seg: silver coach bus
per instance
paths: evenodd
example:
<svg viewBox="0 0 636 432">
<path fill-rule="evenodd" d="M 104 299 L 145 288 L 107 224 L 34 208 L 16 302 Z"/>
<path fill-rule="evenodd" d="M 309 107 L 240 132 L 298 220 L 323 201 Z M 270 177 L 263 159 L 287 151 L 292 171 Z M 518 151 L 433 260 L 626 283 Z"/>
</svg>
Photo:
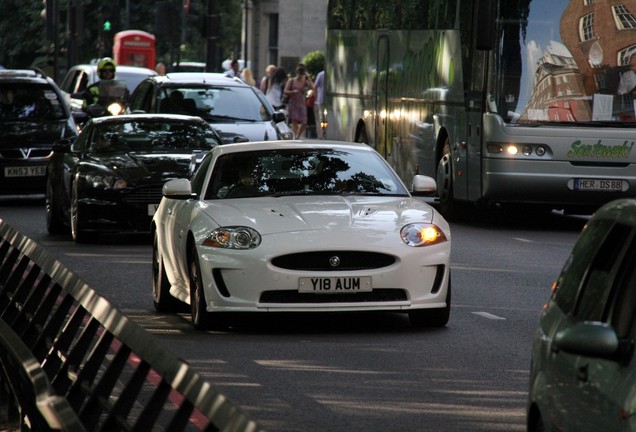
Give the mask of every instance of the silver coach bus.
<svg viewBox="0 0 636 432">
<path fill-rule="evenodd" d="M 636 0 L 616 2 L 585 0 L 433 0 L 427 2 L 399 0 L 329 0 L 326 64 L 326 103 L 329 138 L 366 142 L 384 155 L 407 183 L 416 172 L 437 178 L 440 209 L 450 218 L 460 216 L 475 204 L 521 203 L 574 212 L 590 211 L 615 198 L 636 196 L 636 125 L 634 96 L 636 87 Z"/>
</svg>

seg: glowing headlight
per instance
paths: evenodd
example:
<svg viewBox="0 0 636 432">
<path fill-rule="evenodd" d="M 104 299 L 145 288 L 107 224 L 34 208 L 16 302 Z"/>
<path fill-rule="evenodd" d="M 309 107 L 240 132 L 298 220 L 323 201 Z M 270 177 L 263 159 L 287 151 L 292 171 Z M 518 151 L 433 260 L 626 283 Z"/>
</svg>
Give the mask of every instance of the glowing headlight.
<svg viewBox="0 0 636 432">
<path fill-rule="evenodd" d="M 446 241 L 446 237 L 440 228 L 433 224 L 415 223 L 417 224 L 410 224 L 403 227 L 400 234 L 403 241 L 409 246 L 416 247 L 427 246 L 440 243 Z"/>
<path fill-rule="evenodd" d="M 281 135 L 281 139 L 284 140 L 292 140 L 294 137 L 293 132 L 289 131 L 290 132 L 282 132 Z"/>
<path fill-rule="evenodd" d="M 110 104 L 107 108 L 107 110 L 110 114 L 114 116 L 119 115 L 124 113 L 124 106 L 119 103 L 115 102 Z"/>
<path fill-rule="evenodd" d="M 234 249 L 253 249 L 260 245 L 261 241 L 261 235 L 255 230 L 248 227 L 224 227 L 215 229 L 203 242 L 204 245 L 212 247 Z"/>
</svg>

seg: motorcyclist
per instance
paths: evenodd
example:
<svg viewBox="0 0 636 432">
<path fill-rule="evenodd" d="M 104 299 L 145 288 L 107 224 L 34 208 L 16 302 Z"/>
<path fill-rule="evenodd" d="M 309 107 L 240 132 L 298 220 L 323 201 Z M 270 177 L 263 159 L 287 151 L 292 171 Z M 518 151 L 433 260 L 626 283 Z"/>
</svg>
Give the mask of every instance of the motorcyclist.
<svg viewBox="0 0 636 432">
<path fill-rule="evenodd" d="M 97 105 L 105 108 L 114 101 L 121 102 L 123 106 L 128 97 L 128 92 L 123 81 L 122 84 L 123 87 L 119 88 L 120 95 L 118 95 L 114 85 L 116 83 L 114 79 L 116 70 L 116 63 L 110 58 L 106 57 L 99 60 L 97 67 L 97 73 L 99 80 L 86 88 L 83 97 L 83 109 L 87 112 L 90 105 Z"/>
</svg>

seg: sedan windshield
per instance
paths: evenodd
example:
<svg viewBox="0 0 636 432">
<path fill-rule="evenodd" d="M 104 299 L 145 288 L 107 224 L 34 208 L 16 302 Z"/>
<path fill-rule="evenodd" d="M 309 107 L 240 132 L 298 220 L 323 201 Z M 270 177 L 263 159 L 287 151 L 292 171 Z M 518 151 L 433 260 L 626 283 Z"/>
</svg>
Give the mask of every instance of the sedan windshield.
<svg viewBox="0 0 636 432">
<path fill-rule="evenodd" d="M 177 87 L 163 88 L 160 100 L 160 112 L 193 115 L 200 117 L 211 123 L 222 123 L 242 121 L 249 122 L 256 122 L 269 121 L 271 116 L 267 109 L 255 92 L 249 87 L 230 86 L 184 87 Z"/>
<path fill-rule="evenodd" d="M 205 199 L 222 199 L 267 196 L 306 195 L 337 195 L 358 194 L 408 196 L 408 192 L 380 156 L 371 152 L 362 152 L 331 149 L 291 149 L 287 150 L 273 150 L 233 153 L 222 156 L 216 161 Z"/>
<path fill-rule="evenodd" d="M 65 119 L 65 114 L 61 102 L 54 90 L 49 86 L 45 84 L 22 84 L 9 83 L 0 85 L 0 121 L 44 121 Z"/>
<path fill-rule="evenodd" d="M 88 150 L 93 153 L 102 153 L 123 151 L 128 152 L 152 152 L 194 150 L 209 150 L 219 144 L 217 136 L 207 124 L 201 123 L 190 123 L 175 121 L 127 121 L 129 122 L 112 123 L 101 125 L 95 128 Z"/>
</svg>

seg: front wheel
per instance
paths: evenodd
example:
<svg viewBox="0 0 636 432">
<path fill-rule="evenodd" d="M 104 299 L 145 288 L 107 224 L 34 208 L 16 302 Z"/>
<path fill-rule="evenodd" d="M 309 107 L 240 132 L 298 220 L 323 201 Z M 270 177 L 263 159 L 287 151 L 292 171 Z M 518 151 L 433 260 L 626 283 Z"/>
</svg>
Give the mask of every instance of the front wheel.
<svg viewBox="0 0 636 432">
<path fill-rule="evenodd" d="M 193 326 L 198 330 L 207 330 L 211 327 L 212 321 L 212 314 L 207 311 L 207 304 L 205 296 L 200 265 L 196 248 L 194 245 L 191 251 L 189 279 L 190 277 L 190 292 L 191 314 Z"/>
<path fill-rule="evenodd" d="M 447 293 L 445 301 L 447 305 L 443 308 L 435 309 L 421 309 L 409 311 L 408 313 L 411 324 L 416 327 L 442 327 L 446 326 L 450 318 L 451 300 L 451 286 L 450 275 Z"/>
<path fill-rule="evenodd" d="M 439 210 L 448 221 L 458 220 L 465 216 L 466 207 L 455 199 L 453 189 L 454 185 L 453 178 L 453 165 L 450 142 L 448 138 L 446 138 L 438 164 L 436 181 L 437 183 L 437 193 L 439 200 L 438 206 Z"/>
<path fill-rule="evenodd" d="M 162 257 L 158 247 L 157 235 L 155 233 L 153 237 L 152 284 L 152 292 L 154 308 L 158 312 L 174 313 L 178 311 L 181 302 L 178 300 L 169 293 L 170 285 L 165 270 Z"/>
<path fill-rule="evenodd" d="M 47 231 L 51 234 L 57 234 L 64 233 L 67 229 L 59 215 L 60 211 L 56 204 L 55 197 L 52 184 L 50 183 L 50 179 L 47 178 L 45 194 L 45 203 L 46 221 Z"/>
<path fill-rule="evenodd" d="M 80 209 L 79 196 L 76 185 L 73 185 L 72 189 L 71 206 L 71 231 L 73 239 L 76 243 L 85 243 L 94 240 L 95 236 L 94 234 L 85 231 L 82 226 L 81 213 Z"/>
</svg>

